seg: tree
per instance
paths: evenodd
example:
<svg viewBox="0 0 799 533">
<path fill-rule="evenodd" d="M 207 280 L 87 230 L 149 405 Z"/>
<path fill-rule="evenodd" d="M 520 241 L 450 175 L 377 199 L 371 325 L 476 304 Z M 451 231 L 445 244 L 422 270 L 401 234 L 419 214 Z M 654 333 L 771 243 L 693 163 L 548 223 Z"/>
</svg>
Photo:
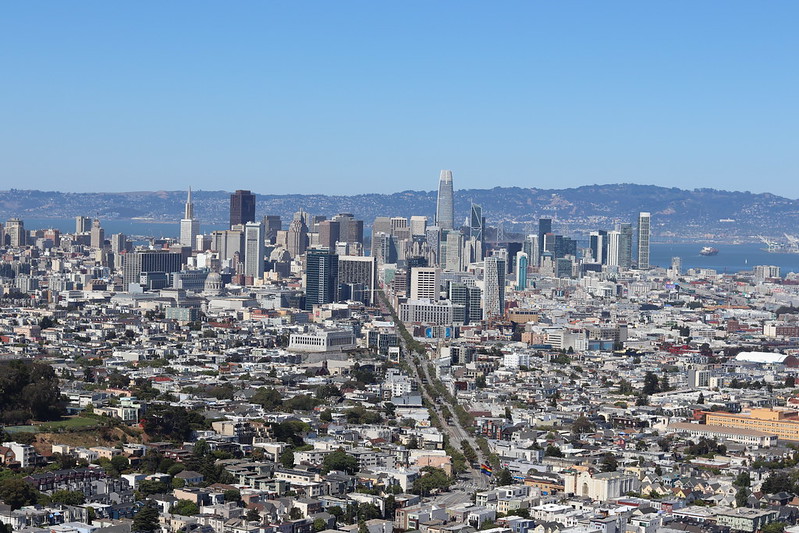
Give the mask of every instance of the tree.
<svg viewBox="0 0 799 533">
<path fill-rule="evenodd" d="M 8 478 L 0 482 L 0 500 L 2 500 L 14 510 L 24 506 L 36 503 L 38 496 L 38 492 L 29 484 L 20 478 Z"/>
<path fill-rule="evenodd" d="M 251 399 L 253 403 L 260 405 L 266 410 L 273 410 L 282 405 L 282 397 L 280 393 L 273 388 L 262 388 L 264 387 L 258 389 Z"/>
<path fill-rule="evenodd" d="M 355 457 L 345 452 L 342 447 L 329 454 L 324 458 L 322 472 L 326 474 L 332 470 L 337 470 L 346 472 L 348 474 L 353 475 L 357 470 L 358 465 Z"/>
<path fill-rule="evenodd" d="M 293 450 L 289 448 L 284 451 L 280 456 L 279 459 L 284 468 L 293 468 L 295 459 Z"/>
<path fill-rule="evenodd" d="M 413 492 L 421 496 L 429 496 L 432 490 L 441 489 L 447 489 L 450 484 L 449 478 L 443 469 L 431 467 L 424 467 L 422 470 L 422 476 L 413 481 Z"/>
<path fill-rule="evenodd" d="M 573 436 L 578 436 L 583 433 L 587 433 L 593 430 L 595 426 L 588 418 L 584 416 L 579 416 L 572 424 L 571 431 Z"/>
<path fill-rule="evenodd" d="M 751 474 L 747 471 L 741 471 L 736 477 L 733 483 L 736 487 L 747 488 L 751 485 Z"/>
<path fill-rule="evenodd" d="M 379 518 L 382 518 L 382 514 L 379 508 L 375 504 L 368 503 L 364 504 L 359 504 L 357 514 L 358 520 L 363 522 Z"/>
<path fill-rule="evenodd" d="M 603 458 L 601 462 L 601 468 L 602 472 L 612 472 L 617 470 L 618 466 L 618 462 L 615 456 L 611 453 L 606 453 Z"/>
<path fill-rule="evenodd" d="M 736 507 L 745 507 L 747 503 L 749 493 L 747 489 L 741 486 L 736 493 L 735 499 L 736 503 Z"/>
<path fill-rule="evenodd" d="M 650 395 L 659 392 L 659 381 L 657 376 L 651 371 L 646 371 L 644 379 L 644 384 L 641 392 L 645 395 Z"/>
<path fill-rule="evenodd" d="M 787 524 L 783 522 L 773 522 L 766 525 L 761 529 L 761 533 L 783 533 Z"/>
<path fill-rule="evenodd" d="M 559 447 L 551 444 L 546 446 L 548 447 L 545 450 L 545 456 L 556 457 L 564 457 L 563 453 Z"/>
<path fill-rule="evenodd" d="M 171 508 L 171 513 L 186 516 L 193 516 L 199 513 L 199 509 L 196 503 L 189 500 L 181 499 Z"/>
<path fill-rule="evenodd" d="M 327 409 L 321 412 L 319 417 L 321 422 L 331 422 L 333 419 L 331 411 Z"/>
<path fill-rule="evenodd" d="M 496 481 L 498 486 L 505 486 L 513 484 L 514 482 L 513 476 L 507 468 L 502 468 L 497 474 Z"/>
<path fill-rule="evenodd" d="M 160 515 L 157 503 L 152 500 L 147 500 L 134 517 L 132 527 L 132 532 L 142 532 L 153 533 L 160 531 L 159 516 Z"/>
<path fill-rule="evenodd" d="M 261 518 L 259 513 L 257 509 L 253 508 L 249 508 L 244 518 L 248 521 L 253 521 L 260 522 Z"/>
<path fill-rule="evenodd" d="M 229 489 L 225 490 L 223 494 L 225 502 L 239 502 L 242 500 L 240 491 L 236 489 Z"/>
<path fill-rule="evenodd" d="M 289 518 L 292 520 L 298 520 L 302 518 L 302 511 L 298 508 L 296 507 L 292 507 L 289 513 Z"/>
<path fill-rule="evenodd" d="M 319 518 L 318 518 L 313 521 L 313 529 L 315 533 L 317 533 L 322 530 L 326 529 L 327 524 L 326 523 L 323 519 Z"/>
<path fill-rule="evenodd" d="M 794 376 L 788 376 L 785 378 L 784 385 L 785 387 L 792 388 L 796 385 L 796 381 Z"/>
<path fill-rule="evenodd" d="M 82 491 L 58 490 L 51 495 L 50 500 L 53 503 L 59 503 L 67 505 L 74 505 L 72 506 L 83 505 L 85 502 L 85 497 Z"/>
<path fill-rule="evenodd" d="M 663 374 L 660 379 L 659 388 L 661 392 L 666 392 L 670 390 L 671 390 L 667 374 Z"/>
<path fill-rule="evenodd" d="M 697 399 L 697 404 L 704 404 L 705 402 L 704 394 L 701 391 Z"/>
</svg>

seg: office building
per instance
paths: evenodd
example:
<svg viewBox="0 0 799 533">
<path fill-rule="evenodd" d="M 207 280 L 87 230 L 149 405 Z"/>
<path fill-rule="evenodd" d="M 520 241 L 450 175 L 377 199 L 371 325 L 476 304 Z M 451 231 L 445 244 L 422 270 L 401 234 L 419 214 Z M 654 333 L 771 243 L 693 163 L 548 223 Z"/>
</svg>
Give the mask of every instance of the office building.
<svg viewBox="0 0 799 533">
<path fill-rule="evenodd" d="M 102 248 L 104 243 L 104 231 L 98 219 L 94 219 L 92 225 L 90 232 L 90 243 L 92 248 Z"/>
<path fill-rule="evenodd" d="M 331 220 L 339 224 L 339 241 L 351 244 L 357 243 L 363 245 L 363 220 L 356 220 L 352 214 L 348 213 L 341 213 L 334 216 Z"/>
<path fill-rule="evenodd" d="M 633 231 L 632 224 L 628 223 L 619 223 L 616 228 L 619 233 L 619 240 L 618 265 L 621 269 L 626 270 L 632 269 L 633 245 Z"/>
<path fill-rule="evenodd" d="M 180 239 L 179 241 L 182 246 L 188 246 L 194 248 L 197 234 L 199 234 L 199 221 L 195 219 L 194 214 L 191 189 L 190 187 L 187 194 L 187 199 L 184 208 L 184 216 L 180 222 Z"/>
<path fill-rule="evenodd" d="M 443 230 L 454 230 L 454 198 L 452 170 L 442 170 L 440 174 L 439 186 L 436 210 L 436 217 L 435 224 Z"/>
<path fill-rule="evenodd" d="M 651 223 L 651 215 L 647 212 L 640 212 L 638 219 L 638 269 L 645 270 L 650 268 L 650 245 Z"/>
<path fill-rule="evenodd" d="M 482 214 L 482 208 L 480 205 L 472 203 L 470 210 L 469 228 L 470 236 L 480 241 L 484 241 L 484 232 L 485 220 Z"/>
<path fill-rule="evenodd" d="M 411 268 L 410 297 L 409 299 L 414 300 L 428 299 L 434 301 L 438 300 L 440 295 L 441 275 L 440 269 L 433 267 L 415 267 Z"/>
<path fill-rule="evenodd" d="M 522 250 L 528 257 L 528 261 L 531 266 L 536 266 L 541 262 L 538 260 L 539 256 L 539 244 L 538 235 L 529 233 L 522 244 Z"/>
<path fill-rule="evenodd" d="M 529 256 L 524 252 L 518 252 L 516 255 L 516 277 L 517 281 L 516 286 L 516 290 L 525 290 L 527 287 L 527 280 L 529 260 Z"/>
<path fill-rule="evenodd" d="M 361 285 L 364 292 L 364 303 L 368 305 L 374 305 L 378 302 L 376 301 L 377 281 L 378 277 L 377 268 L 377 258 L 371 257 L 345 255 L 343 256 L 338 256 L 338 275 L 339 285 Z"/>
<path fill-rule="evenodd" d="M 305 310 L 312 310 L 314 306 L 337 301 L 338 277 L 338 257 L 329 248 L 312 248 L 307 250 L 306 257 L 306 289 Z"/>
<path fill-rule="evenodd" d="M 464 247 L 463 236 L 459 231 L 452 230 L 446 232 L 446 238 L 444 244 L 446 248 L 441 260 L 442 265 L 445 270 L 455 272 L 460 272 L 464 271 L 463 256 Z"/>
<path fill-rule="evenodd" d="M 591 250 L 593 261 L 600 264 L 608 264 L 608 244 L 607 231 L 601 230 L 590 232 L 589 239 L 589 245 Z"/>
<path fill-rule="evenodd" d="M 325 220 L 317 224 L 318 236 L 318 245 L 321 247 L 334 249 L 340 237 L 340 222 L 329 220 Z"/>
<path fill-rule="evenodd" d="M 142 273 L 161 273 L 168 274 L 180 271 L 182 264 L 182 254 L 167 251 L 153 250 L 136 250 L 125 255 L 123 274 L 123 287 L 127 290 L 131 283 L 139 283 Z"/>
<path fill-rule="evenodd" d="M 302 211 L 298 211 L 295 215 L 287 230 L 287 250 L 293 259 L 305 253 L 308 245 L 308 228 L 306 222 L 306 214 Z"/>
<path fill-rule="evenodd" d="M 461 282 L 450 282 L 448 289 L 448 297 L 452 304 L 463 306 L 464 310 L 464 317 L 462 318 L 455 316 L 453 321 L 465 324 L 481 322 L 482 318 L 482 312 L 481 303 L 482 292 L 478 287 L 469 285 Z"/>
<path fill-rule="evenodd" d="M 275 244 L 277 235 L 277 232 L 282 230 L 282 223 L 280 215 L 267 215 L 263 217 L 264 230 L 265 234 L 264 236 L 265 244 Z"/>
<path fill-rule="evenodd" d="M 12 218 L 6 221 L 6 228 L 5 230 L 7 243 L 12 247 L 18 248 L 26 246 L 27 242 L 27 237 L 23 221 L 18 218 Z"/>
<path fill-rule="evenodd" d="M 239 225 L 243 225 L 249 222 L 255 221 L 255 195 L 248 190 L 237 190 L 230 196 L 230 228 Z"/>
<path fill-rule="evenodd" d="M 253 280 L 263 278 L 264 270 L 265 251 L 264 238 L 264 227 L 262 222 L 249 222 L 245 225 L 244 236 L 245 250 L 243 262 L 244 262 L 244 273 L 245 277 L 252 277 Z"/>
<path fill-rule="evenodd" d="M 621 250 L 620 245 L 621 232 L 614 230 L 607 232 L 607 260 L 606 264 L 609 266 L 619 267 L 621 259 L 620 254 Z"/>
<path fill-rule="evenodd" d="M 121 233 L 112 234 L 110 239 L 111 249 L 114 254 L 119 254 L 127 249 L 127 240 L 126 235 Z"/>
<path fill-rule="evenodd" d="M 505 260 L 497 256 L 490 256 L 485 259 L 484 264 L 483 314 L 485 319 L 498 318 L 504 314 L 505 292 L 505 279 L 506 265 Z"/>
<path fill-rule="evenodd" d="M 410 228 L 412 236 L 425 236 L 427 227 L 427 216 L 411 216 L 410 221 Z"/>
<path fill-rule="evenodd" d="M 548 218 L 539 218 L 538 232 L 539 254 L 545 251 L 553 252 L 545 247 L 545 235 L 552 234 L 552 219 Z"/>
<path fill-rule="evenodd" d="M 75 226 L 75 233 L 79 234 L 82 233 L 88 233 L 91 228 L 92 219 L 90 217 L 82 216 L 76 216 L 75 221 L 76 225 Z"/>
</svg>

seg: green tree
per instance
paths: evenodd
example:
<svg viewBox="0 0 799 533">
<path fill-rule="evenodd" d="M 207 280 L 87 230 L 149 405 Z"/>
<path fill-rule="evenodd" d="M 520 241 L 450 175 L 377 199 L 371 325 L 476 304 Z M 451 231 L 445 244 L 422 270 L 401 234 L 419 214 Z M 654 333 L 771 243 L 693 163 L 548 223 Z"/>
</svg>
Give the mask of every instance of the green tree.
<svg viewBox="0 0 799 533">
<path fill-rule="evenodd" d="M 749 494 L 747 489 L 743 487 L 739 487 L 736 493 L 735 499 L 736 501 L 736 507 L 746 507 Z"/>
<path fill-rule="evenodd" d="M 346 453 L 341 447 L 339 449 L 329 454 L 324 458 L 322 468 L 322 473 L 327 473 L 333 470 L 343 471 L 352 476 L 357 470 L 357 459 L 353 456 Z"/>
<path fill-rule="evenodd" d="M 773 522 L 766 525 L 761 529 L 761 533 L 783 533 L 787 524 L 783 522 Z"/>
<path fill-rule="evenodd" d="M 77 506 L 85 504 L 85 497 L 82 491 L 58 490 L 51 495 L 50 500 L 53 503 L 61 503 L 61 504 Z"/>
<path fill-rule="evenodd" d="M 513 476 L 507 468 L 503 468 L 496 474 L 496 482 L 498 486 L 505 486 L 513 484 L 514 482 Z"/>
<path fill-rule="evenodd" d="M 606 453 L 603 457 L 601 464 L 601 472 L 612 472 L 617 470 L 618 466 L 618 462 L 615 456 L 611 453 Z"/>
<path fill-rule="evenodd" d="M 294 451 L 290 448 L 282 452 L 279 459 L 284 468 L 294 468 Z"/>
<path fill-rule="evenodd" d="M 545 450 L 545 456 L 554 457 L 564 457 L 563 453 L 559 447 L 551 444 L 548 444 Z"/>
<path fill-rule="evenodd" d="M 651 395 L 659 392 L 659 381 L 657 376 L 651 371 L 646 371 L 644 379 L 644 384 L 641 392 L 645 395 Z"/>
<path fill-rule="evenodd" d="M 244 518 L 248 521 L 253 521 L 260 522 L 261 518 L 259 513 L 257 509 L 253 508 L 249 508 Z"/>
<path fill-rule="evenodd" d="M 225 502 L 238 502 L 242 501 L 242 499 L 240 491 L 236 489 L 228 489 L 223 492 Z"/>
<path fill-rule="evenodd" d="M 331 422 L 333 419 L 331 411 L 329 409 L 325 409 L 325 410 L 321 412 L 319 417 L 321 422 Z"/>
<path fill-rule="evenodd" d="M 189 500 L 181 499 L 171 507 L 171 513 L 184 516 L 193 516 L 199 513 L 199 509 L 196 503 Z"/>
<path fill-rule="evenodd" d="M 160 515 L 158 507 L 155 501 L 151 500 L 147 500 L 145 503 L 134 516 L 132 527 L 132 532 L 138 532 L 153 533 L 160 531 L 159 516 Z"/>
<path fill-rule="evenodd" d="M 20 478 L 6 478 L 0 482 L 0 500 L 4 501 L 7 505 L 11 506 L 12 510 L 18 509 L 23 506 L 31 505 L 37 502 L 39 493 L 29 484 Z"/>
<path fill-rule="evenodd" d="M 261 406 L 267 410 L 273 410 L 282 405 L 282 397 L 280 393 L 273 388 L 262 388 L 264 387 L 258 389 L 251 399 L 252 402 Z"/>
<path fill-rule="evenodd" d="M 448 489 L 450 484 L 450 480 L 445 471 L 439 468 L 429 467 L 422 468 L 422 475 L 413 481 L 413 492 L 421 496 L 429 496 L 432 490 L 443 489 Z"/>
<path fill-rule="evenodd" d="M 590 421 L 586 416 L 580 416 L 576 418 L 572 424 L 571 431 L 573 436 L 578 436 L 583 433 L 587 433 L 593 430 L 595 426 Z"/>
<path fill-rule="evenodd" d="M 313 529 L 315 533 L 317 533 L 322 530 L 326 529 L 327 525 L 325 521 L 320 518 L 318 518 L 313 521 Z"/>
<path fill-rule="evenodd" d="M 733 484 L 738 487 L 747 488 L 751 485 L 751 474 L 747 471 L 741 471 L 736 477 Z"/>
</svg>

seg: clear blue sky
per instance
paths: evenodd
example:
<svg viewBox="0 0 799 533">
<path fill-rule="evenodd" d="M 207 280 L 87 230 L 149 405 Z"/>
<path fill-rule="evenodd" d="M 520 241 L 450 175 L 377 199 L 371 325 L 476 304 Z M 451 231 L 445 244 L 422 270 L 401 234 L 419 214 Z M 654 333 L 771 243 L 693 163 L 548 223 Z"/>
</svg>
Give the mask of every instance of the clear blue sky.
<svg viewBox="0 0 799 533">
<path fill-rule="evenodd" d="M 260 193 L 361 193 L 435 188 L 440 168 L 453 168 L 456 188 L 488 188 L 496 186 L 567 187 L 598 183 L 630 182 L 691 188 L 708 187 L 799 196 L 799 1 L 568 2 L 364 1 L 111 2 L 25 1 L 4 1 L 0 20 L 0 187 L 71 191 L 102 191 L 248 188 Z"/>
</svg>

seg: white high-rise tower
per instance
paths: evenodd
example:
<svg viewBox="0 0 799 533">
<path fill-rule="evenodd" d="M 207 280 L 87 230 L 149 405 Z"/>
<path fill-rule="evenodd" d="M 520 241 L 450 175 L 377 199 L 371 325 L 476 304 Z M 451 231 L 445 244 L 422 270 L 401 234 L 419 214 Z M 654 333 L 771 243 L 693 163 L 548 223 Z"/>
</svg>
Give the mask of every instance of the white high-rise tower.
<svg viewBox="0 0 799 533">
<path fill-rule="evenodd" d="M 638 269 L 645 270 L 650 269 L 650 245 L 651 223 L 651 214 L 648 212 L 640 212 L 638 220 Z"/>
<path fill-rule="evenodd" d="M 199 221 L 194 218 L 191 188 L 189 187 L 186 204 L 185 202 L 184 216 L 180 222 L 180 244 L 183 246 L 188 246 L 194 248 L 196 239 L 199 232 Z"/>
</svg>

